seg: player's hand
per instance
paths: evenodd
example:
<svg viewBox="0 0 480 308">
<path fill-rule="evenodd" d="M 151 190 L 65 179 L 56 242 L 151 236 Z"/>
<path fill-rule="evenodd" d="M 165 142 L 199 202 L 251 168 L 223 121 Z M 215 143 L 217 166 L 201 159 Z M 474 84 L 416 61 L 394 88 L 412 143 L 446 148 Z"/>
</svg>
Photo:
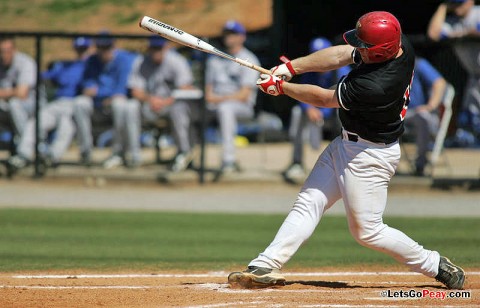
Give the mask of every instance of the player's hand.
<svg viewBox="0 0 480 308">
<path fill-rule="evenodd" d="M 271 74 L 275 76 L 277 76 L 284 80 L 288 81 L 292 79 L 296 74 L 296 73 L 292 65 L 290 60 L 284 56 L 280 57 L 280 59 L 285 63 L 271 68 Z"/>
<path fill-rule="evenodd" d="M 281 94 L 284 94 L 283 90 L 283 86 L 284 80 L 276 76 L 272 75 L 265 74 L 261 74 L 259 79 L 258 79 L 256 83 L 259 89 L 265 93 L 266 93 L 273 96 L 277 96 Z"/>
<path fill-rule="evenodd" d="M 2 88 L 4 89 L 0 89 L 0 98 L 2 99 L 6 98 L 10 98 L 10 97 L 14 96 L 14 92 L 16 92 L 12 89 L 14 88 Z"/>
<path fill-rule="evenodd" d="M 151 110 L 155 112 L 158 112 L 164 108 L 171 105 L 174 101 L 174 98 L 172 97 L 163 98 L 161 97 L 152 96 L 149 98 L 149 102 Z"/>
<path fill-rule="evenodd" d="M 225 101 L 226 99 L 226 97 L 224 96 L 217 95 L 212 92 L 208 91 L 206 91 L 205 98 L 206 101 L 211 104 L 219 104 Z"/>
</svg>

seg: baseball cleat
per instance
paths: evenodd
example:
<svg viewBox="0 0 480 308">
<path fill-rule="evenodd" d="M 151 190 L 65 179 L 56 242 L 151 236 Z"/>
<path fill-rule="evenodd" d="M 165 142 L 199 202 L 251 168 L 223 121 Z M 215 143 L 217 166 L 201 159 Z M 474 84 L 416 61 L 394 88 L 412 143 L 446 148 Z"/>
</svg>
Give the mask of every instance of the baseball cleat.
<svg viewBox="0 0 480 308">
<path fill-rule="evenodd" d="M 239 173 L 243 171 L 240 165 L 236 162 L 223 162 L 220 168 L 216 171 L 214 175 L 213 182 L 218 182 L 222 176 L 231 174 L 235 173 Z"/>
<path fill-rule="evenodd" d="M 228 277 L 228 282 L 232 288 L 258 288 L 278 286 L 284 286 L 286 280 L 281 274 L 279 270 L 259 267 L 253 266 L 249 266 L 245 271 L 241 272 L 232 272 Z"/>
<path fill-rule="evenodd" d="M 465 274 L 464 270 L 460 267 L 454 264 L 446 257 L 441 256 L 440 259 L 438 274 L 435 278 L 438 281 L 442 283 L 450 289 L 463 289 L 464 284 L 465 280 Z"/>
<path fill-rule="evenodd" d="M 103 162 L 103 168 L 106 169 L 113 169 L 123 165 L 123 160 L 121 156 L 115 154 L 111 156 Z"/>
<path fill-rule="evenodd" d="M 7 166 L 7 173 L 8 177 L 11 177 L 16 174 L 19 170 L 24 168 L 28 166 L 30 162 L 26 159 L 23 157 L 19 155 L 15 155 L 10 157 L 7 161 L 6 168 Z"/>
<path fill-rule="evenodd" d="M 285 170 L 281 173 L 281 174 L 286 182 L 295 184 L 296 180 L 300 180 L 304 178 L 306 176 L 304 167 L 301 164 L 297 163 L 293 163 Z"/>
<path fill-rule="evenodd" d="M 186 153 L 180 153 L 175 156 L 173 163 L 171 167 L 171 171 L 176 172 L 184 171 L 185 170 L 189 167 L 193 160 L 193 153 L 189 152 L 184 152 Z"/>
</svg>

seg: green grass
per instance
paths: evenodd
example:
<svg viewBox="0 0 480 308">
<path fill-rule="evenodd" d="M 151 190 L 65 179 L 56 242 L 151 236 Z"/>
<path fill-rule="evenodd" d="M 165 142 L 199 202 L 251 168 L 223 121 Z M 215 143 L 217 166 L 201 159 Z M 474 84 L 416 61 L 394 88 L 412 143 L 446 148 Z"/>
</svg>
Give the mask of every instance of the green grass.
<svg viewBox="0 0 480 308">
<path fill-rule="evenodd" d="M 0 271 L 36 270 L 81 268 L 89 269 L 198 269 L 219 270 L 235 266 L 243 266 L 265 248 L 273 238 L 285 215 L 275 215 L 194 214 L 155 212 L 115 212 L 56 210 L 34 210 L 0 209 Z M 480 225 L 478 219 L 389 218 L 385 222 L 400 229 L 428 248 L 438 250 L 466 267 L 480 267 L 478 244 L 480 240 Z M 360 246 L 351 238 L 344 217 L 330 217 L 323 218 L 315 233 L 290 262 L 289 266 L 319 267 L 323 266 L 352 265 L 397 264 L 391 258 Z"/>
</svg>

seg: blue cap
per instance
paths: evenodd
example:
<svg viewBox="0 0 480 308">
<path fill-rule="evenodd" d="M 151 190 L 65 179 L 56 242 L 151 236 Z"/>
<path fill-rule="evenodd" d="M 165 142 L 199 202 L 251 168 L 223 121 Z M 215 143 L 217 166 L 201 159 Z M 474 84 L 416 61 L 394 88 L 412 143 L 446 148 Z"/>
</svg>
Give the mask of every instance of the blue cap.
<svg viewBox="0 0 480 308">
<path fill-rule="evenodd" d="M 223 31 L 226 32 L 230 32 L 240 34 L 246 34 L 246 30 L 244 26 L 240 23 L 234 20 L 231 20 L 227 21 L 223 28 Z"/>
<path fill-rule="evenodd" d="M 311 53 L 318 51 L 322 49 L 327 48 L 332 46 L 331 42 L 327 39 L 323 37 L 319 37 L 312 39 L 309 45 L 309 49 Z"/>
<path fill-rule="evenodd" d="M 109 47 L 113 46 L 115 40 L 110 33 L 111 32 L 106 31 L 102 31 L 98 33 L 100 36 L 101 37 L 97 37 L 95 41 L 95 45 L 98 47 Z"/>
<path fill-rule="evenodd" d="M 91 46 L 91 41 L 89 38 L 81 36 L 82 37 L 78 37 L 73 40 L 73 47 L 76 48 L 87 48 Z"/>
<path fill-rule="evenodd" d="M 158 35 L 151 35 L 149 38 L 149 47 L 152 48 L 163 48 L 165 45 L 167 41 L 166 39 Z"/>
<path fill-rule="evenodd" d="M 448 3 L 457 4 L 461 4 L 467 1 L 468 0 L 447 0 Z"/>
</svg>

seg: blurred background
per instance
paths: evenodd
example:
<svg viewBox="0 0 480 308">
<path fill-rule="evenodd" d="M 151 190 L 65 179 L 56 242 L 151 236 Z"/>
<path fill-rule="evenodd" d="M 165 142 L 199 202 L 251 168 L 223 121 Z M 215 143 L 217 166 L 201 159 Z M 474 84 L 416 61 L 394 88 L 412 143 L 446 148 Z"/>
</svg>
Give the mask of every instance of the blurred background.
<svg viewBox="0 0 480 308">
<path fill-rule="evenodd" d="M 259 57 L 263 66 L 267 68 L 272 67 L 278 63 L 278 56 L 283 55 L 294 58 L 308 53 L 308 43 L 313 37 L 322 36 L 337 44 L 342 43 L 341 34 L 354 27 L 356 20 L 365 13 L 372 10 L 386 10 L 392 12 L 401 22 L 404 33 L 408 35 L 415 45 L 417 53 L 427 58 L 457 89 L 456 102 L 461 99 L 468 74 L 453 54 L 449 44 L 431 42 L 426 34 L 430 19 L 442 0 L 431 0 L 419 2 L 411 0 L 397 1 L 366 0 L 362 1 L 347 0 L 342 2 L 332 1 L 288 1 L 284 0 L 234 1 L 225 2 L 213 0 L 197 1 L 168 0 L 155 2 L 139 0 L 135 1 L 88 1 L 41 0 L 32 2 L 0 1 L 3 13 L 2 31 L 8 31 L 89 33 L 94 34 L 106 28 L 116 34 L 131 34 L 146 35 L 138 26 L 138 22 L 141 17 L 148 15 L 181 28 L 192 34 L 216 42 L 221 34 L 223 24 L 229 19 L 235 19 L 244 24 L 248 32 L 248 36 L 246 46 Z M 43 45 L 42 68 L 55 60 L 70 57 L 72 53 L 69 39 L 48 38 Z M 280 116 L 284 124 L 288 126 L 290 111 L 292 104 L 288 102 L 267 103 L 271 98 L 261 96 L 257 108 L 273 111 Z M 19 48 L 34 56 L 35 46 L 32 39 L 23 38 L 18 41 Z M 138 51 L 142 51 L 144 43 L 137 40 L 121 40 L 119 46 Z M 457 118 L 453 116 L 451 127 L 456 125 Z M 454 134 L 454 128 L 450 128 L 449 134 Z M 184 50 L 188 54 L 192 51 Z"/>
<path fill-rule="evenodd" d="M 357 19 L 366 12 L 373 10 L 386 10 L 391 12 L 400 20 L 405 34 L 425 36 L 429 20 L 441 1 L 432 0 L 424 1 L 420 4 L 416 1 L 395 1 L 367 0 L 361 1 L 347 0 L 340 3 L 335 1 L 303 1 L 295 2 L 283 0 L 235 1 L 226 2 L 213 0 L 197 1 L 168 0 L 155 2 L 139 0 L 133 2 L 129 1 L 88 1 L 40 0 L 33 3 L 2 1 L 2 9 L 4 13 L 3 31 L 46 31 L 89 32 L 93 34 L 103 29 L 109 29 L 115 33 L 144 34 L 138 27 L 139 18 L 147 15 L 174 25 L 196 36 L 211 38 L 220 36 L 222 27 L 226 20 L 235 19 L 243 23 L 249 32 L 248 46 L 260 54 L 265 67 L 276 64 L 279 54 L 286 54 L 292 58 L 308 53 L 308 42 L 315 36 L 323 36 L 331 40 L 339 40 L 341 34 L 354 26 Z M 60 40 L 44 46 L 46 63 L 68 52 L 69 48 L 59 48 Z M 25 48 L 33 54 L 33 47 L 25 43 Z M 65 46 L 69 46 L 69 42 L 64 42 Z"/>
<path fill-rule="evenodd" d="M 475 58 L 462 61 L 455 47 L 466 44 L 475 50 L 478 41 L 475 36 L 461 39 L 447 39 L 439 41 L 428 36 L 427 31 L 431 19 L 442 1 L 383 1 L 379 0 L 351 1 L 285 1 L 281 0 L 237 1 L 218 1 L 214 0 L 196 1 L 179 0 L 173 1 L 100 1 L 78 0 L 74 1 L 54 0 L 39 0 L 31 3 L 23 1 L 0 1 L 3 18 L 1 32 L 20 35 L 16 38 L 17 49 L 35 58 L 40 53 L 38 67 L 44 71 L 56 61 L 72 58 L 75 52 L 71 49 L 71 38 L 78 34 L 93 35 L 105 30 L 118 37 L 117 47 L 136 53 L 146 52 L 145 38 L 149 34 L 138 27 L 138 22 L 145 14 L 173 25 L 208 41 L 214 45 L 224 49 L 221 38 L 222 28 L 227 20 L 236 20 L 245 26 L 248 35 L 244 45 L 258 57 L 262 66 L 268 68 L 278 64 L 280 55 L 295 58 L 309 53 L 309 42 L 316 37 L 324 37 L 334 44 L 343 44 L 342 33 L 354 27 L 357 19 L 366 12 L 373 10 L 386 10 L 395 14 L 403 26 L 403 32 L 411 39 L 418 55 L 426 58 L 455 90 L 451 110 L 453 114 L 447 124 L 446 134 L 441 139 L 441 148 L 476 148 L 480 147 L 478 110 L 469 110 L 463 101 L 469 76 L 475 75 Z M 297 103 L 286 97 L 270 97 L 260 93 L 256 99 L 255 113 L 265 115 L 260 122 L 248 123 L 239 132 L 238 144 L 243 145 L 261 140 L 271 142 L 288 142 L 292 110 Z M 203 73 L 197 61 L 203 57 L 199 53 L 182 46 L 175 46 L 190 62 L 195 75 L 195 82 L 198 86 Z M 4 149 L 11 149 L 12 135 L 3 127 L 1 142 Z M 217 132 L 205 126 L 207 142 L 218 143 Z M 326 128 L 324 132 L 326 139 L 330 140 L 336 136 L 337 131 Z M 142 145 L 160 143 L 147 134 Z M 172 142 L 163 136 L 164 146 Z M 38 177 L 42 173 L 36 165 L 35 173 Z M 47 95 L 52 93 L 53 89 L 47 87 Z M 414 141 L 406 136 L 405 142 Z M 37 41 L 41 41 L 40 49 Z"/>
</svg>

